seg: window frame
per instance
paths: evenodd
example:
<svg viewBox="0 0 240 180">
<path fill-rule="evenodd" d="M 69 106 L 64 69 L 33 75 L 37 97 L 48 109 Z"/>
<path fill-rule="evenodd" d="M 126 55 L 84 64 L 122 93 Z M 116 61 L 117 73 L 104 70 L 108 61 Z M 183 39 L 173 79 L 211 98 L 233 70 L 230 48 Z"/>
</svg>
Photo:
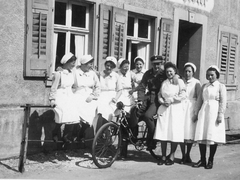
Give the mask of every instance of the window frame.
<svg viewBox="0 0 240 180">
<path fill-rule="evenodd" d="M 148 53 L 146 53 L 147 58 L 146 56 L 145 68 L 147 69 L 151 68 L 151 64 L 149 60 L 151 55 L 157 54 L 158 53 L 159 45 L 159 35 L 160 37 L 159 29 L 161 16 L 161 12 L 142 8 L 130 5 L 124 4 L 123 8 L 129 12 L 129 15 L 130 17 L 134 16 L 138 16 L 138 19 L 140 16 L 140 18 L 149 20 L 149 27 L 150 25 L 148 32 L 150 34 L 148 38 L 150 39 L 142 38 L 136 38 L 132 36 L 128 36 L 127 34 L 127 40 L 130 40 L 137 43 L 141 42 L 142 43 L 148 43 L 147 47 L 145 48 L 149 49 Z M 136 28 L 133 29 L 136 31 Z M 152 46 L 150 49 L 150 45 Z"/>
<path fill-rule="evenodd" d="M 52 75 L 55 71 L 56 59 L 53 57 L 55 57 L 54 52 L 55 54 L 54 47 L 54 34 L 58 32 L 62 32 L 66 33 L 67 38 L 66 36 L 65 52 L 68 52 L 70 49 L 70 38 L 71 34 L 76 34 L 81 36 L 85 36 L 85 43 L 84 47 L 88 47 L 84 49 L 84 53 L 87 54 L 93 54 L 95 48 L 94 44 L 95 40 L 94 41 L 95 36 L 95 32 L 94 28 L 96 24 L 95 15 L 96 17 L 96 3 L 90 2 L 89 1 L 83 2 L 76 1 L 70 0 L 54 0 L 53 4 L 55 5 L 55 2 L 62 2 L 67 4 L 66 9 L 66 25 L 54 24 L 54 17 L 55 7 L 54 5 L 53 12 L 53 18 L 52 16 L 53 22 L 53 26 L 51 44 L 52 49 L 51 54 L 52 57 L 49 63 L 50 63 L 49 71 L 50 76 L 48 78 L 45 82 L 46 86 L 51 86 L 52 84 Z M 77 27 L 71 26 L 71 11 L 68 10 L 69 6 L 73 4 L 85 6 L 86 6 L 86 28 Z M 91 43 L 90 40 L 94 42 Z"/>
<path fill-rule="evenodd" d="M 55 24 L 53 21 L 54 25 L 54 28 L 53 33 L 59 33 L 57 32 L 66 33 L 65 49 L 65 53 L 70 51 L 70 48 L 71 34 L 79 35 L 84 36 L 85 40 L 85 42 L 84 47 L 88 47 L 88 42 L 90 30 L 89 29 L 89 20 L 90 22 L 89 15 L 90 11 L 89 8 L 90 5 L 86 3 L 72 1 L 60 0 L 55 0 L 55 2 L 61 2 L 66 3 L 66 20 L 65 25 L 63 25 Z M 72 4 L 86 6 L 86 28 L 75 27 L 71 25 L 72 11 Z M 52 59 L 52 65 L 50 71 L 52 74 L 55 70 L 56 59 Z M 85 55 L 88 51 L 87 48 L 85 48 L 84 53 Z M 56 52 L 52 51 L 52 56 L 55 57 L 54 53 Z"/>
<path fill-rule="evenodd" d="M 153 18 L 149 17 L 143 16 L 140 14 L 129 12 L 128 17 L 130 17 L 134 18 L 134 29 L 133 36 L 131 36 L 127 35 L 127 39 L 130 40 L 138 42 L 143 42 L 150 43 L 151 41 L 151 19 Z M 148 38 L 144 38 L 138 37 L 138 29 L 139 25 L 138 21 L 139 19 L 148 20 Z"/>
</svg>

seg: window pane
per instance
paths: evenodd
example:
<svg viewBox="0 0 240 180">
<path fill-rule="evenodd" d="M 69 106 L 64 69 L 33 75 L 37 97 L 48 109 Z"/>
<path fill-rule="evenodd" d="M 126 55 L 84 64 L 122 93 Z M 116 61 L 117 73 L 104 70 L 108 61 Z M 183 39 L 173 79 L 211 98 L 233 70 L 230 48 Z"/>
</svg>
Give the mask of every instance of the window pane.
<svg viewBox="0 0 240 180">
<path fill-rule="evenodd" d="M 148 20 L 140 19 L 138 21 L 139 28 L 138 26 L 138 37 L 143 38 L 148 38 Z"/>
<path fill-rule="evenodd" d="M 56 24 L 65 25 L 66 21 L 66 3 L 59 2 L 55 2 L 55 16 L 54 23 Z"/>
<path fill-rule="evenodd" d="M 72 4 L 72 26 L 84 28 L 86 28 L 86 8 L 85 6 L 81 6 Z"/>
<path fill-rule="evenodd" d="M 127 34 L 129 36 L 134 36 L 134 18 L 132 17 L 128 17 L 128 21 Z"/>
<path fill-rule="evenodd" d="M 60 62 L 62 57 L 64 56 L 65 52 L 65 47 L 66 37 L 66 33 L 60 33 L 59 31 L 58 35 L 57 48 L 56 52 L 57 50 L 56 55 L 56 62 L 55 69 L 56 71 L 57 67 L 61 66 L 61 63 Z"/>
<path fill-rule="evenodd" d="M 75 35 L 73 34 L 71 34 L 70 43 L 70 52 L 74 54 L 75 54 Z"/>
</svg>

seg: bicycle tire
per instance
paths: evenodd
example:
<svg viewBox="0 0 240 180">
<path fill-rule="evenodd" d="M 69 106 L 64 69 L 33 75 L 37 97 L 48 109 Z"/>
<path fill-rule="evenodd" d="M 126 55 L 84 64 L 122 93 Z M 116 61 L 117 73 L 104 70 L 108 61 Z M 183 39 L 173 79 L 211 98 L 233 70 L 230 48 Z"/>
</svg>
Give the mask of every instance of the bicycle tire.
<svg viewBox="0 0 240 180">
<path fill-rule="evenodd" d="M 92 146 L 92 156 L 94 164 L 99 168 L 106 168 L 111 166 L 117 158 L 121 150 L 122 134 L 121 129 L 120 131 L 120 126 L 112 122 L 107 122 L 109 123 L 104 124 L 98 131 L 94 138 Z"/>
</svg>

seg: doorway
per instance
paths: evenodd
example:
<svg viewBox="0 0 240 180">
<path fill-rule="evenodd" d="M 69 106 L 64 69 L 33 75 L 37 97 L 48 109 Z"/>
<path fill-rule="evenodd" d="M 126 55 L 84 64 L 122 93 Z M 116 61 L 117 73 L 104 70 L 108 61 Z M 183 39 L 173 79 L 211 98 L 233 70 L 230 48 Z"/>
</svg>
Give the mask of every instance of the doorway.
<svg viewBox="0 0 240 180">
<path fill-rule="evenodd" d="M 197 68 L 197 70 L 194 76 L 195 78 L 199 79 L 199 70 L 201 57 L 201 53 L 202 47 L 201 48 L 202 40 L 202 25 L 200 24 L 195 23 L 191 23 L 187 21 L 181 20 L 179 20 L 179 26 L 178 45 L 177 58 L 177 62 L 176 64 L 180 75 L 183 76 L 183 72 L 184 64 L 188 62 L 191 62 L 195 64 Z"/>
</svg>

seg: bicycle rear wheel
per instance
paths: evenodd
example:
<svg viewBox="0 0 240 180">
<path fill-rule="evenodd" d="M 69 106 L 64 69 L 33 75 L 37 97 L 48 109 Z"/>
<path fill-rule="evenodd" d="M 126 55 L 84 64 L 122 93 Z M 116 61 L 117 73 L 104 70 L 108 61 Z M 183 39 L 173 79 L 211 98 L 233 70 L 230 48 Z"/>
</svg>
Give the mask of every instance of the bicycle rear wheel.
<svg viewBox="0 0 240 180">
<path fill-rule="evenodd" d="M 93 141 L 92 150 L 92 155 L 93 161 L 98 168 L 106 168 L 111 166 L 118 156 L 119 152 L 120 154 L 121 146 L 122 134 L 120 128 L 120 126 L 112 122 L 111 122 L 104 124 L 98 131 Z"/>
</svg>

